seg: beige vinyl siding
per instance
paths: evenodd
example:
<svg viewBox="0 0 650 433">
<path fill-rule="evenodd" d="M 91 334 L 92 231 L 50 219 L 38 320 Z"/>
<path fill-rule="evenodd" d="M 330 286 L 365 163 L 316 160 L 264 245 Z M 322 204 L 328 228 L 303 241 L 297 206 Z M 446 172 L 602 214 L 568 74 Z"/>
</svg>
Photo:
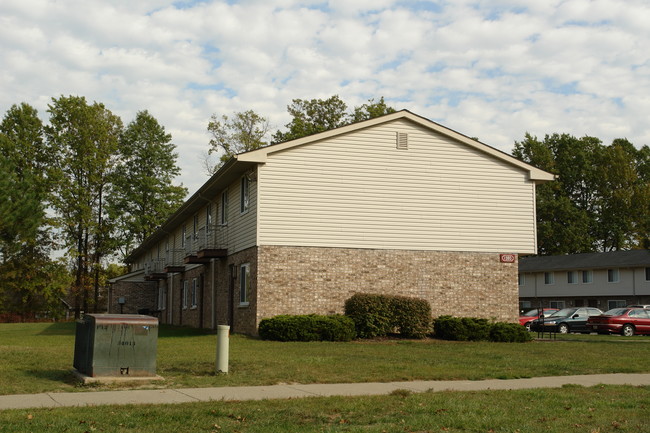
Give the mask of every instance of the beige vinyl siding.
<svg viewBox="0 0 650 433">
<path fill-rule="evenodd" d="M 288 150 L 269 154 L 267 162 L 259 168 L 260 197 L 259 245 L 276 245 L 492 252 L 501 251 L 524 253 L 535 253 L 534 185 L 527 177 L 527 172 L 406 120 L 392 122 Z M 396 135 L 398 131 L 408 133 L 408 150 L 396 149 Z"/>
<path fill-rule="evenodd" d="M 227 226 L 228 234 L 228 253 L 231 254 L 255 246 L 257 239 L 257 191 L 258 183 L 252 175 L 249 185 L 249 207 L 247 212 L 243 213 L 240 212 L 240 187 L 241 177 L 231 184 L 228 190 L 228 222 Z M 219 193 L 219 207 L 221 204 L 220 199 L 221 195 Z"/>
</svg>

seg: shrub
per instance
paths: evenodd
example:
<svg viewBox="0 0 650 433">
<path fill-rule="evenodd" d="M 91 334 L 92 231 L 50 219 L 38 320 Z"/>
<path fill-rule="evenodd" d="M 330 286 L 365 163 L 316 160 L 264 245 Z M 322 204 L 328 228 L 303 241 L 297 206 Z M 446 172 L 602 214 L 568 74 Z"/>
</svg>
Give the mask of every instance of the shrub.
<svg viewBox="0 0 650 433">
<path fill-rule="evenodd" d="M 429 303 L 422 299 L 395 296 L 372 294 L 355 294 L 345 302 L 345 314 L 354 321 L 357 334 L 361 338 L 371 338 L 384 336 L 396 332 L 407 338 L 423 338 L 431 332 L 431 311 Z"/>
<path fill-rule="evenodd" d="M 333 315 L 329 316 L 313 315 L 281 315 L 270 318 L 264 319 L 259 323 L 258 331 L 260 338 L 267 340 L 286 341 L 349 341 L 356 337 L 354 322 L 350 318 L 340 315 Z"/>
<path fill-rule="evenodd" d="M 527 331 L 525 327 L 517 323 L 505 323 L 502 322 L 498 323 L 494 323 L 490 330 L 490 341 L 499 342 L 527 342 L 532 341 L 531 333 Z"/>
<path fill-rule="evenodd" d="M 435 336 L 442 339 L 460 341 L 482 341 L 505 342 L 526 342 L 532 340 L 529 332 L 522 326 L 518 324 L 501 322 L 491 323 L 486 319 L 474 318 L 458 318 L 450 316 L 440 316 L 435 321 Z"/>
</svg>

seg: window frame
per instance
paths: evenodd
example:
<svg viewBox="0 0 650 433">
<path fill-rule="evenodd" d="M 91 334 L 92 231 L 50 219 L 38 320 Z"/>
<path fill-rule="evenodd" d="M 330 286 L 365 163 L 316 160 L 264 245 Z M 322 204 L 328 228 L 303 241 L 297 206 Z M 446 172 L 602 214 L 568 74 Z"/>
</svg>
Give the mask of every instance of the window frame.
<svg viewBox="0 0 650 433">
<path fill-rule="evenodd" d="M 567 284 L 578 284 L 577 271 L 567 271 Z"/>
<path fill-rule="evenodd" d="M 607 282 L 610 283 L 619 283 L 620 281 L 620 273 L 619 268 L 610 268 L 612 269 L 607 269 Z"/>
<path fill-rule="evenodd" d="M 226 190 L 224 191 L 223 191 L 221 195 L 220 210 L 220 225 L 227 225 L 228 223 L 228 206 L 229 208 L 228 191 Z"/>
<path fill-rule="evenodd" d="M 250 288 L 251 284 L 250 279 L 250 263 L 242 263 L 239 268 L 239 283 L 240 299 L 239 306 L 246 306 L 250 305 Z"/>
<path fill-rule="evenodd" d="M 190 302 L 191 300 L 190 307 L 192 309 L 196 309 L 198 305 L 198 301 L 197 296 L 198 289 L 197 278 L 192 278 L 192 283 L 190 295 Z"/>
<path fill-rule="evenodd" d="M 246 175 L 241 177 L 240 184 L 240 214 L 244 214 L 248 212 L 250 207 L 250 181 Z"/>
<path fill-rule="evenodd" d="M 182 309 L 185 310 L 188 308 L 188 287 L 189 283 L 187 279 L 183 279 L 185 280 L 182 280 L 183 284 L 182 289 Z"/>
<path fill-rule="evenodd" d="M 618 299 L 615 299 L 611 300 L 607 300 L 607 304 L 608 306 L 607 310 L 610 310 L 616 308 L 623 308 L 627 306 L 627 301 L 625 300 Z"/>
<path fill-rule="evenodd" d="M 551 285 L 555 284 L 554 272 L 544 272 L 544 284 L 547 285 Z"/>
</svg>

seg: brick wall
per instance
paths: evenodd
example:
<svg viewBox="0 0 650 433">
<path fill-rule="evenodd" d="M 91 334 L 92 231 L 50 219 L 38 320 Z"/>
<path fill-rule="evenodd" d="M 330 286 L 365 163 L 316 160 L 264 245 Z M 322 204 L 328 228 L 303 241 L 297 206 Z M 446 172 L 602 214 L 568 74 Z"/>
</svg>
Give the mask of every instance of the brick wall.
<svg viewBox="0 0 650 433">
<path fill-rule="evenodd" d="M 477 253 L 388 250 L 264 246 L 259 248 L 257 284 L 258 288 L 257 320 L 279 314 L 320 314 L 343 313 L 344 301 L 357 292 L 402 295 L 426 299 L 430 302 L 434 316 L 447 315 L 492 318 L 503 321 L 515 322 L 518 314 L 518 263 L 500 263 L 499 253 Z"/>
<path fill-rule="evenodd" d="M 146 309 L 155 310 L 157 307 L 157 283 L 153 281 L 134 282 L 132 281 L 119 281 L 112 285 L 110 291 L 108 311 L 115 314 L 137 314 L 139 309 Z M 120 297 L 124 297 L 125 303 L 122 310 L 118 302 Z"/>
</svg>

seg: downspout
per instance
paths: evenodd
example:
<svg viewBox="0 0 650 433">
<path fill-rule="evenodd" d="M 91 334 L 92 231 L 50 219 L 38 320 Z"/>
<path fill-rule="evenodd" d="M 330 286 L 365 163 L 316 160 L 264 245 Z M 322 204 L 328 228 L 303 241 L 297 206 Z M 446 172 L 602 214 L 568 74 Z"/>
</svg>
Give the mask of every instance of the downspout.
<svg viewBox="0 0 650 433">
<path fill-rule="evenodd" d="M 215 260 L 214 258 L 210 260 L 211 288 L 211 329 L 215 330 L 216 326 L 216 303 L 215 296 L 216 292 L 215 287 Z"/>
</svg>

